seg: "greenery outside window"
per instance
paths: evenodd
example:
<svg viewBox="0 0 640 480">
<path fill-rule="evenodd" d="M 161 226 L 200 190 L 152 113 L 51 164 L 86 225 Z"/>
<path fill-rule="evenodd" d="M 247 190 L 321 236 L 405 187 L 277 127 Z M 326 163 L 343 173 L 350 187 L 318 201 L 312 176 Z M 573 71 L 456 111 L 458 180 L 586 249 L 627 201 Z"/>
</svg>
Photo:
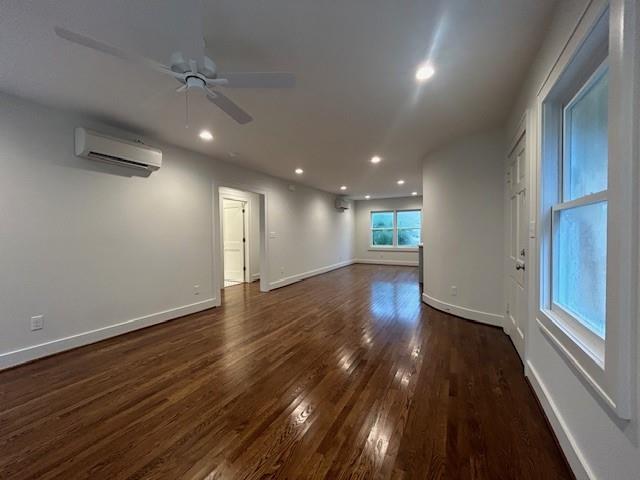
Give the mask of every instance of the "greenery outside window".
<svg viewBox="0 0 640 480">
<path fill-rule="evenodd" d="M 371 212 L 371 224 L 370 246 L 376 248 L 401 248 L 416 249 L 421 240 L 421 210 L 415 210 L 379 211 L 375 211 Z"/>
</svg>

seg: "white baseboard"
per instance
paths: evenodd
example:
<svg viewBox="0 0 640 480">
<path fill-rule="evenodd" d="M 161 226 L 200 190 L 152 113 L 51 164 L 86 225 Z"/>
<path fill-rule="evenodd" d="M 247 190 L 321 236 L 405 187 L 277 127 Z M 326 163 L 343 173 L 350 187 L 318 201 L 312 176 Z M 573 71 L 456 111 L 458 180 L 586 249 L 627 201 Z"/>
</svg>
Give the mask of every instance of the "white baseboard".
<svg viewBox="0 0 640 480">
<path fill-rule="evenodd" d="M 273 282 L 269 285 L 270 289 L 275 289 L 279 288 L 298 282 L 307 278 L 325 273 L 340 268 L 353 264 L 356 261 L 352 260 L 349 260 L 341 262 L 298 274 L 280 279 L 280 280 Z"/>
<path fill-rule="evenodd" d="M 120 323 L 54 340 L 39 344 L 0 354 L 0 370 L 4 369 L 67 350 L 86 345 L 146 327 L 217 306 L 219 302 L 214 298 L 195 303 L 128 320 Z"/>
<path fill-rule="evenodd" d="M 504 318 L 503 315 L 485 312 L 464 307 L 458 306 L 441 301 L 430 296 L 425 293 L 422 293 L 422 298 L 423 302 L 437 309 L 445 311 L 459 317 L 487 324 L 494 326 L 503 327 Z"/>
<path fill-rule="evenodd" d="M 410 261 L 382 259 L 356 259 L 353 263 L 366 264 L 384 265 L 403 266 L 418 266 L 418 261 Z"/>
<path fill-rule="evenodd" d="M 588 465 L 574 438 L 568 428 L 562 416 L 537 372 L 528 359 L 525 364 L 525 374 L 528 378 L 543 408 L 571 468 L 577 480 L 595 480 L 596 477 L 588 466 Z"/>
<path fill-rule="evenodd" d="M 252 282 L 256 281 L 260 279 L 260 273 L 255 273 L 251 275 L 251 282 Z"/>
</svg>

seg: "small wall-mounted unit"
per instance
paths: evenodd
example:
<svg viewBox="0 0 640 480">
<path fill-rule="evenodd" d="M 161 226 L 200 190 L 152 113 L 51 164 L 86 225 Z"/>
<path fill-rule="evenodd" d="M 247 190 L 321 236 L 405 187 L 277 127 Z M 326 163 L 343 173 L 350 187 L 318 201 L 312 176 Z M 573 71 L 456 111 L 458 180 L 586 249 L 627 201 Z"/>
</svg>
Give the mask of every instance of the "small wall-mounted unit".
<svg viewBox="0 0 640 480">
<path fill-rule="evenodd" d="M 162 152 L 141 143 L 133 142 L 116 138 L 80 127 L 75 129 L 75 153 L 77 156 L 106 163 L 112 164 L 149 171 L 156 171 L 162 166 Z"/>
<path fill-rule="evenodd" d="M 335 208 L 343 211 L 349 209 L 349 203 L 345 197 L 336 197 L 335 202 Z"/>
</svg>

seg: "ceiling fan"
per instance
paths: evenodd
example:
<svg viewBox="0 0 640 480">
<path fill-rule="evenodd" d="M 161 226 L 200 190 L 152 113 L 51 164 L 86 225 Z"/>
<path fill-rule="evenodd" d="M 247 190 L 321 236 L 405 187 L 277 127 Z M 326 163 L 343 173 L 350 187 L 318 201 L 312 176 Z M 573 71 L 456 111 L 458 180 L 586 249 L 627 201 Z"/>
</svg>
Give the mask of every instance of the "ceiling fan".
<svg viewBox="0 0 640 480">
<path fill-rule="evenodd" d="M 139 64 L 163 74 L 173 77 L 182 84 L 176 91 L 181 92 L 187 92 L 193 89 L 198 89 L 205 92 L 207 99 L 240 124 L 245 124 L 253 120 L 251 116 L 228 97 L 219 91 L 219 88 L 292 88 L 295 84 L 295 77 L 292 73 L 280 72 L 218 72 L 215 63 L 205 55 L 200 62 L 194 59 L 188 59 L 180 52 L 173 53 L 170 58 L 170 65 L 168 66 L 135 53 L 127 52 L 89 37 L 68 30 L 60 27 L 54 27 L 56 35 L 66 40 L 101 52 L 131 63 Z"/>
</svg>

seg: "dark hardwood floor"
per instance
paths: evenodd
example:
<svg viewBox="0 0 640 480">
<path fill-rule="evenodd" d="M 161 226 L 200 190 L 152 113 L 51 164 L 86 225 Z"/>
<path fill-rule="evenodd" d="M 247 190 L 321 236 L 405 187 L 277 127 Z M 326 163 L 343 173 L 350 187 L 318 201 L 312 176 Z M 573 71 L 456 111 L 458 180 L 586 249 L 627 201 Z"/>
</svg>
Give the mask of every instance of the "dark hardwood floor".
<svg viewBox="0 0 640 480">
<path fill-rule="evenodd" d="M 0 479 L 266 479 L 270 478 L 453 479 L 563 479 L 571 477 L 524 376 L 515 351 L 501 330 L 458 319 L 421 304 L 415 268 L 354 265 L 266 294 L 259 293 L 257 284 L 230 287 L 224 291 L 224 306 L 112 339 L 0 373 Z"/>
</svg>

